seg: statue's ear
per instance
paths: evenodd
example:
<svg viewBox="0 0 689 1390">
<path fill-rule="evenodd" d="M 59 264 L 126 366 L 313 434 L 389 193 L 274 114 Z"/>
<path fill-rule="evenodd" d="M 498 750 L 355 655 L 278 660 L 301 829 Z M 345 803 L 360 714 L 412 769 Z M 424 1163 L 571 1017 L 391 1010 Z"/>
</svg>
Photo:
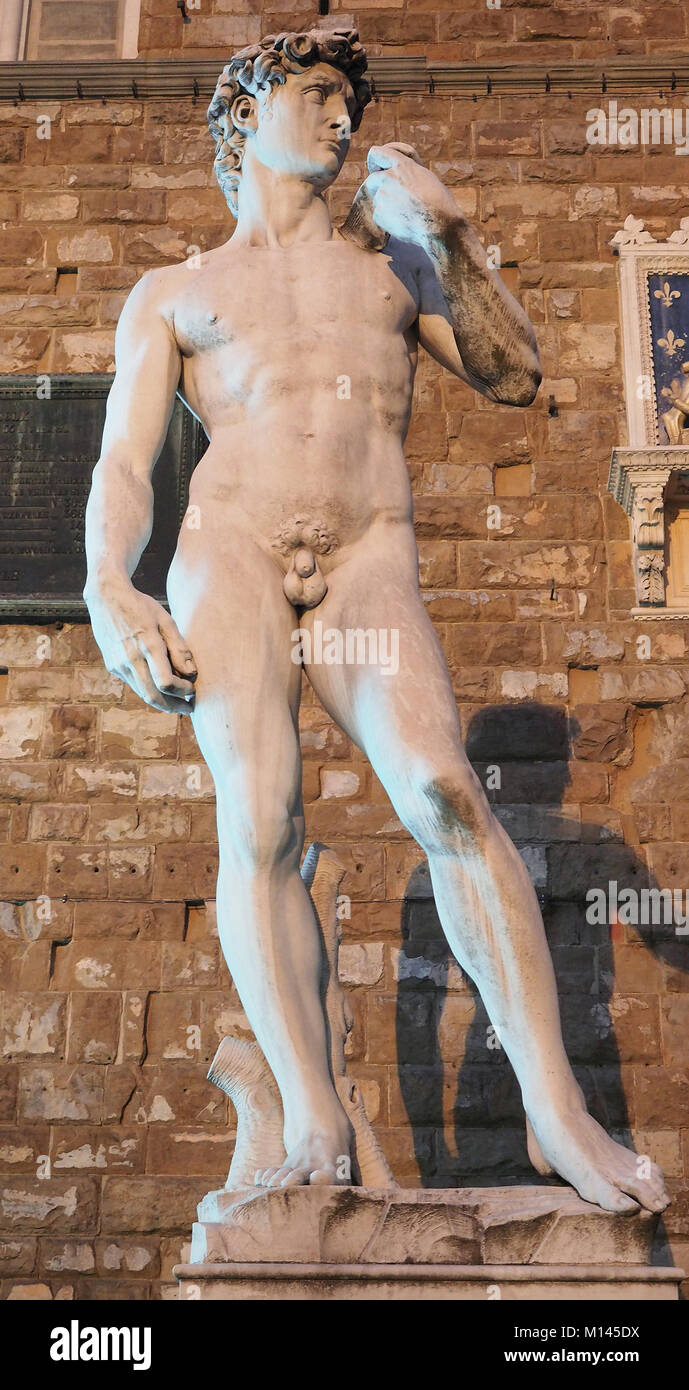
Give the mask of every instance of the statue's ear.
<svg viewBox="0 0 689 1390">
<path fill-rule="evenodd" d="M 258 124 L 257 103 L 256 98 L 247 93 L 242 93 L 235 98 L 230 110 L 230 119 L 233 126 L 246 136 L 255 132 Z"/>
</svg>

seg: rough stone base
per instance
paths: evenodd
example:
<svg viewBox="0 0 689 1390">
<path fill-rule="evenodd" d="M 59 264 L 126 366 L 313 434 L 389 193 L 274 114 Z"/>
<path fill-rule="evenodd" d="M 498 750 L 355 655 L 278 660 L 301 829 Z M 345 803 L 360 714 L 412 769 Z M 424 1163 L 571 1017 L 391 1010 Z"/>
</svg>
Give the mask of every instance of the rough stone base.
<svg viewBox="0 0 689 1390">
<path fill-rule="evenodd" d="M 580 1199 L 570 1188 L 541 1186 L 488 1189 L 390 1190 L 326 1187 L 211 1192 L 201 1201 L 193 1231 L 190 1264 L 175 1267 L 181 1297 L 208 1300 L 431 1300 L 484 1299 L 535 1300 L 677 1300 L 682 1270 L 650 1266 L 650 1248 L 658 1218 L 652 1214 L 612 1215 Z"/>
</svg>

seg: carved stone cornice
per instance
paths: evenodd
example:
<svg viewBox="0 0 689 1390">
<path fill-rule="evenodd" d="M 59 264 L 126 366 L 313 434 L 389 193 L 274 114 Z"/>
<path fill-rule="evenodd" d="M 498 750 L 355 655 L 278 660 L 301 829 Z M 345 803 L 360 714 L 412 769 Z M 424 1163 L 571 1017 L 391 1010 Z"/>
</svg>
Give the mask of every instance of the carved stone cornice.
<svg viewBox="0 0 689 1390">
<path fill-rule="evenodd" d="M 689 471 L 689 446 L 649 446 L 630 448 L 615 448 L 612 453 L 608 483 L 608 489 L 631 517 L 635 490 L 640 483 L 651 483 L 666 486 L 672 471 Z"/>
<path fill-rule="evenodd" d="M 633 560 L 637 602 L 640 609 L 665 606 L 666 559 L 665 552 L 665 490 L 673 472 L 686 472 L 689 468 L 689 446 L 648 447 L 613 449 L 608 484 L 608 489 L 632 519 Z"/>
<path fill-rule="evenodd" d="M 628 55 L 601 62 L 584 61 L 547 64 L 541 62 L 468 64 L 431 62 L 424 57 L 383 56 L 370 59 L 369 68 L 379 94 L 433 93 L 477 97 L 488 95 L 599 94 L 601 101 L 614 94 L 666 93 L 680 101 L 689 87 L 689 54 L 666 55 Z M 216 57 L 123 60 L 103 62 L 26 62 L 0 63 L 0 100 L 61 100 L 82 98 L 165 100 L 175 97 L 208 102 L 214 91 L 218 72 L 229 53 L 220 48 Z"/>
<path fill-rule="evenodd" d="M 629 213 L 622 227 L 614 235 L 609 243 L 616 253 L 627 253 L 639 250 L 644 251 L 651 247 L 655 247 L 674 250 L 682 250 L 689 247 L 689 216 L 681 219 L 679 227 L 670 235 L 665 243 L 659 242 L 646 228 L 643 220 Z"/>
</svg>

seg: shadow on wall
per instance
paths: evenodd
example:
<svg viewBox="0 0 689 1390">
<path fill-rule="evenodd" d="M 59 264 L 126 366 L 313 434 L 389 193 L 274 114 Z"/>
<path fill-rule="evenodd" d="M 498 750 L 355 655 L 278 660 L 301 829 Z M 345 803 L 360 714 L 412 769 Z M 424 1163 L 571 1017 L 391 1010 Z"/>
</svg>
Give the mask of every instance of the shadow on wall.
<svg viewBox="0 0 689 1390">
<path fill-rule="evenodd" d="M 645 1003 L 634 996 L 619 1011 L 610 1005 L 614 987 L 613 942 L 624 941 L 623 926 L 587 921 L 586 891 L 616 882 L 619 890 L 657 887 L 637 853 L 601 826 L 598 841 L 582 843 L 579 819 L 567 813 L 570 746 L 576 727 L 559 708 L 530 703 L 483 708 L 471 719 L 466 742 L 468 755 L 485 788 L 499 780 L 500 784 L 487 792 L 496 814 L 523 853 L 536 884 L 557 979 L 565 1047 L 592 1114 L 615 1137 L 633 1147 L 616 1030 L 625 1036 L 625 1055 L 641 1057 L 643 1047 L 629 1051 L 643 1034 Z M 403 904 L 396 1019 L 399 1086 L 413 1132 L 415 1153 L 423 1186 L 438 1187 L 543 1183 L 528 1160 L 523 1109 L 518 1083 L 493 1031 L 475 986 L 458 969 L 440 928 L 425 863 L 409 880 Z M 636 928 L 643 939 L 636 990 L 642 995 L 649 952 L 678 969 L 687 945 L 670 924 Z"/>
</svg>

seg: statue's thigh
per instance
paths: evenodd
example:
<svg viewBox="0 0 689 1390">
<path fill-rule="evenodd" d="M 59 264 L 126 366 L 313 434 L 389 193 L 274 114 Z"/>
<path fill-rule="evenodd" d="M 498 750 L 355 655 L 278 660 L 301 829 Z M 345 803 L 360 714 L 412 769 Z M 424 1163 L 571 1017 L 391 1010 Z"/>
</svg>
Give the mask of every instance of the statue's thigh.
<svg viewBox="0 0 689 1390">
<path fill-rule="evenodd" d="M 264 552 L 249 539 L 241 535 L 232 547 L 203 544 L 198 537 L 177 551 L 167 580 L 170 609 L 194 656 L 198 671 L 195 708 L 192 720 L 199 746 L 217 785 L 250 802 L 270 787 L 289 804 L 299 797 L 300 759 L 296 723 L 301 685 L 301 666 L 290 658 L 297 645 L 291 634 L 298 626 L 297 615 L 282 593 L 282 573 Z"/>
<path fill-rule="evenodd" d="M 367 555 L 359 565 L 349 564 L 338 571 L 323 604 L 307 617 L 322 616 L 323 628 L 338 628 L 346 636 L 348 631 L 375 633 L 379 661 L 345 660 L 336 664 L 313 664 L 308 667 L 308 677 L 325 707 L 369 757 L 380 776 L 389 765 L 399 766 L 400 758 L 437 756 L 444 763 L 457 757 L 464 758 L 457 707 L 445 656 L 416 585 L 414 574 L 396 567 L 395 557 L 388 554 L 378 558 Z M 349 649 L 359 657 L 361 647 L 353 637 Z M 368 658 L 371 639 L 364 646 Z"/>
</svg>

